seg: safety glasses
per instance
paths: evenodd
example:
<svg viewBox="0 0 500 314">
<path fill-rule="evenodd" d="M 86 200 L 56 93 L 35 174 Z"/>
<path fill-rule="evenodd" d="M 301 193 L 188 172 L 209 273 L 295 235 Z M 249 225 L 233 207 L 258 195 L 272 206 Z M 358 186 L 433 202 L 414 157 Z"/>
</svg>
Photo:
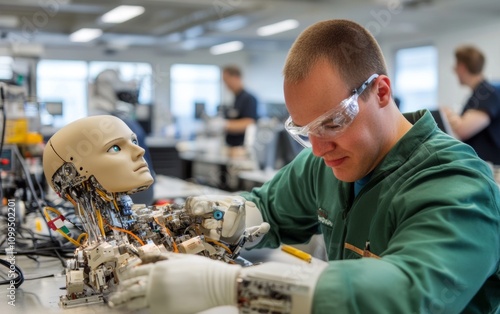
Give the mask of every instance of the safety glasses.
<svg viewBox="0 0 500 314">
<path fill-rule="evenodd" d="M 358 88 L 353 90 L 350 97 L 340 102 L 340 104 L 317 118 L 305 126 L 299 126 L 295 125 L 290 116 L 285 123 L 285 128 L 290 135 L 299 143 L 306 148 L 312 147 L 308 136 L 311 134 L 316 137 L 325 138 L 332 138 L 337 136 L 344 132 L 349 125 L 353 122 L 359 111 L 358 98 L 363 92 L 379 75 L 377 74 L 373 74 Z"/>
</svg>

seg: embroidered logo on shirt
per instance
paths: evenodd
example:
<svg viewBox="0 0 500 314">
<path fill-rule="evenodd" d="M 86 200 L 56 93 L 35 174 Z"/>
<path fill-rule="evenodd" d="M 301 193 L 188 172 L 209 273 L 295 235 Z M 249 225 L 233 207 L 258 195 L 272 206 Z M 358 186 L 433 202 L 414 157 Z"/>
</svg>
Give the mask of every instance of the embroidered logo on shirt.
<svg viewBox="0 0 500 314">
<path fill-rule="evenodd" d="M 318 220 L 319 222 L 328 226 L 333 227 L 333 223 L 332 221 L 328 219 L 328 214 L 326 211 L 321 208 L 320 207 L 317 211 L 318 216 Z"/>
</svg>

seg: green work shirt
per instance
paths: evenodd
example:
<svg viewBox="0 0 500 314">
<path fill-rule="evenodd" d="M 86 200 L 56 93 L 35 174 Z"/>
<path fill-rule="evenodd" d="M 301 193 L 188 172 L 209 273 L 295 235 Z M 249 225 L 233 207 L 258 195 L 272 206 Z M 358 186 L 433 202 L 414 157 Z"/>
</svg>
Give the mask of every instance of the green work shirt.
<svg viewBox="0 0 500 314">
<path fill-rule="evenodd" d="M 308 149 L 301 152 L 296 159 L 279 171 L 275 177 L 260 188 L 242 194 L 255 203 L 272 228 L 257 247 L 277 247 L 282 243 L 305 243 L 316 233 L 322 233 L 330 263 L 321 276 L 314 291 L 313 313 L 468 313 L 493 313 L 500 310 L 500 193 L 488 165 L 479 158 L 471 147 L 439 131 L 430 113 L 424 110 L 404 115 L 414 126 L 392 149 L 373 171 L 370 179 L 355 198 L 352 184 L 336 179 L 331 169 Z"/>
</svg>

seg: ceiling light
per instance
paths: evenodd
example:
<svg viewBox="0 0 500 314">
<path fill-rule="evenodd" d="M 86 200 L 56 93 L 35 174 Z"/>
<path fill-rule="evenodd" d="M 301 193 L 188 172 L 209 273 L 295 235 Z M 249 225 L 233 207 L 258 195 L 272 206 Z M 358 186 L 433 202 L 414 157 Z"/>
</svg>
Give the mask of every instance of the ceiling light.
<svg viewBox="0 0 500 314">
<path fill-rule="evenodd" d="M 226 43 L 213 46 L 210 49 L 210 53 L 214 55 L 216 55 L 228 53 L 238 51 L 242 49 L 244 45 L 241 41 L 232 41 Z"/>
<path fill-rule="evenodd" d="M 135 6 L 121 5 L 104 14 L 101 18 L 104 23 L 122 23 L 135 17 L 142 14 L 146 10 L 141 6 Z"/>
<path fill-rule="evenodd" d="M 87 28 L 83 28 L 75 32 L 70 35 L 70 40 L 73 42 L 87 42 L 92 40 L 102 35 L 102 30 L 100 29 Z"/>
<path fill-rule="evenodd" d="M 297 28 L 299 26 L 299 22 L 296 20 L 292 19 L 288 19 L 280 22 L 261 27 L 257 29 L 257 34 L 260 36 L 267 36 L 287 31 L 293 29 Z"/>
</svg>

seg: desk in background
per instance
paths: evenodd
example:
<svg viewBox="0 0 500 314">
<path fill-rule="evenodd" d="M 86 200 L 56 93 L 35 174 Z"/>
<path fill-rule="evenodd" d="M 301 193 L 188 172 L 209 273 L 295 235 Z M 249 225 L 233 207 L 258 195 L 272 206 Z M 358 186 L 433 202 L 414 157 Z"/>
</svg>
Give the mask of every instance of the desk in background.
<svg viewBox="0 0 500 314">
<path fill-rule="evenodd" d="M 278 170 L 268 169 L 270 170 L 261 170 L 243 171 L 237 174 L 240 181 L 240 190 L 250 191 L 253 187 L 259 187 L 274 177 Z"/>
<path fill-rule="evenodd" d="M 176 148 L 177 141 L 173 139 L 148 137 L 146 139 L 146 144 L 148 147 L 151 157 L 152 162 L 152 166 L 156 174 L 176 177 L 179 178 L 183 178 L 183 172 L 182 165 L 183 165 L 178 152 Z"/>
<path fill-rule="evenodd" d="M 246 171 L 255 169 L 255 162 L 246 157 L 230 157 L 223 152 L 184 151 L 179 154 L 180 158 L 183 162 L 184 178 L 191 178 L 203 184 L 229 191 L 235 191 L 239 189 L 239 182 L 238 173 L 242 171 Z"/>
<path fill-rule="evenodd" d="M 185 198 L 189 196 L 208 195 L 214 195 L 229 194 L 228 192 L 207 186 L 202 185 L 189 182 L 178 178 L 161 175 L 157 175 L 155 180 L 154 191 L 155 199 L 168 199 Z"/>
</svg>

